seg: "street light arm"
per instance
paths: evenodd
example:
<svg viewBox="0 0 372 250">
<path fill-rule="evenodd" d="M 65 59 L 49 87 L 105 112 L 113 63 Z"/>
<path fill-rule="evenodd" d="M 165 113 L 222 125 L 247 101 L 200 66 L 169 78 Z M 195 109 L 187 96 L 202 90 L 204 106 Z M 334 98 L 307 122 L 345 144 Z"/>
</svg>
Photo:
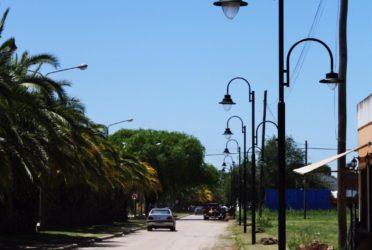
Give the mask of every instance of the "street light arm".
<svg viewBox="0 0 372 250">
<path fill-rule="evenodd" d="M 45 74 L 45 78 L 46 77 L 50 74 L 58 73 L 59 72 L 66 71 L 70 70 L 75 69 L 85 70 L 88 66 L 87 64 L 82 64 L 80 65 L 68 68 L 66 68 L 62 69 L 49 72 Z"/>
<path fill-rule="evenodd" d="M 229 94 L 229 88 L 231 83 L 236 80 L 242 80 L 247 83 L 247 84 L 249 88 L 249 102 L 252 102 L 253 100 L 252 95 L 251 86 L 249 82 L 249 81 L 242 77 L 234 77 L 236 78 L 231 79 L 227 85 L 227 92 L 225 93 Z"/>
<path fill-rule="evenodd" d="M 230 139 L 226 141 L 225 149 L 226 147 L 227 149 L 229 142 L 234 141 L 236 143 L 238 150 L 239 153 L 240 149 L 238 141 L 235 139 Z"/>
<path fill-rule="evenodd" d="M 262 149 L 260 147 L 256 146 L 254 148 L 260 150 L 258 151 L 262 152 Z M 249 154 L 249 150 L 250 152 L 253 148 L 253 147 L 249 147 L 247 151 L 247 154 Z"/>
<path fill-rule="evenodd" d="M 108 128 L 115 125 L 126 122 L 131 122 L 134 120 L 132 119 L 126 119 L 128 120 L 124 120 L 117 122 L 107 125 L 107 129 Z"/>
<path fill-rule="evenodd" d="M 278 130 L 278 126 L 275 122 L 268 120 L 266 121 L 264 121 L 259 124 L 256 129 L 255 138 L 255 145 L 258 145 L 258 136 L 257 138 L 258 133 L 258 129 L 265 123 L 269 123 L 273 124 Z"/>
<path fill-rule="evenodd" d="M 105 133 L 107 138 L 109 134 L 109 129 L 110 127 L 121 123 L 128 122 L 132 122 L 133 120 L 133 118 L 125 120 L 124 120 L 110 124 L 105 126 Z"/>
<path fill-rule="evenodd" d="M 232 116 L 228 118 L 227 123 L 227 128 L 229 128 L 229 122 L 232 118 L 236 118 L 240 120 L 241 121 L 242 129 L 243 134 L 245 132 L 245 128 L 244 123 L 241 117 L 237 116 Z"/>
<path fill-rule="evenodd" d="M 228 156 L 230 158 L 232 163 L 234 163 L 234 162 L 233 158 L 229 155 L 227 155 L 226 157 L 225 155 L 223 162 L 227 162 L 225 161 Z"/>
<path fill-rule="evenodd" d="M 285 84 L 283 85 L 289 87 L 290 83 L 290 56 L 294 48 L 301 43 L 309 41 L 316 42 L 322 45 L 328 52 L 330 59 L 330 65 L 331 73 L 334 73 L 333 68 L 334 70 L 334 61 L 332 52 L 328 45 L 322 41 L 318 39 L 314 38 L 307 38 L 300 40 L 293 44 L 291 48 L 289 50 L 286 59 L 286 68 L 284 71 L 286 74 L 286 82 L 282 84 Z"/>
<path fill-rule="evenodd" d="M 34 73 L 32 74 L 37 75 L 43 79 L 46 79 L 46 75 L 44 75 L 40 72 L 37 70 L 33 70 L 27 69 L 27 72 Z"/>
</svg>

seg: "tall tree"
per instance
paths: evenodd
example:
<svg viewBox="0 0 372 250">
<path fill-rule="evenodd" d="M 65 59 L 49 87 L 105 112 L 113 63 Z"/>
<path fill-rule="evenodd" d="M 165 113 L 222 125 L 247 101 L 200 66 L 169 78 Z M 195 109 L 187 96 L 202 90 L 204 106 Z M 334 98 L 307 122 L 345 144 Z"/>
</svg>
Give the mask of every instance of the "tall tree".
<svg viewBox="0 0 372 250">
<path fill-rule="evenodd" d="M 158 174 L 163 190 L 160 200 L 164 202 L 173 202 L 178 199 L 183 191 L 203 183 L 201 179 L 204 175 L 202 174 L 203 170 L 203 166 L 204 148 L 196 138 L 182 133 L 150 130 L 138 130 L 134 131 L 126 130 L 120 130 L 114 134 L 109 138 L 117 145 L 121 146 L 125 152 L 138 158 L 140 161 L 147 162 L 157 170 Z"/>
<path fill-rule="evenodd" d="M 339 55 L 340 59 L 339 66 L 339 76 L 340 80 L 338 88 L 338 154 L 342 153 L 346 151 L 346 132 L 347 120 L 346 101 L 347 99 L 346 94 L 347 72 L 347 26 L 348 4 L 348 0 L 340 0 L 339 31 Z M 344 247 L 346 243 L 347 232 L 346 211 L 346 189 L 345 184 L 346 158 L 342 157 L 337 160 L 338 178 L 338 197 L 337 201 L 338 215 L 338 243 L 340 248 Z"/>
<path fill-rule="evenodd" d="M 297 144 L 292 137 L 287 137 L 286 140 L 286 188 L 293 188 L 302 187 L 302 176 L 299 175 L 293 172 L 293 168 L 294 169 L 304 166 L 305 153 L 303 149 L 299 148 Z M 265 160 L 263 166 L 265 169 L 265 174 L 263 180 L 263 186 L 266 188 L 276 188 L 277 174 L 277 154 L 275 153 L 277 149 L 277 139 L 275 136 L 270 138 L 266 141 L 265 148 Z M 315 187 L 322 188 L 328 186 L 324 182 L 319 175 L 309 175 L 307 181 L 308 185 L 311 187 Z M 330 167 L 324 169 L 326 174 Z"/>
</svg>

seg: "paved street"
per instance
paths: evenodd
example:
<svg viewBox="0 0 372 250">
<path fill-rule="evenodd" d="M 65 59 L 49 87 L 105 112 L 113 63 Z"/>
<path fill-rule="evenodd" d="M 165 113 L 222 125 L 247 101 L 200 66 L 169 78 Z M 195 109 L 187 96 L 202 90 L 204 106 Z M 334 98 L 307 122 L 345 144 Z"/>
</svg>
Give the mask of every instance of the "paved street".
<svg viewBox="0 0 372 250">
<path fill-rule="evenodd" d="M 79 248 L 86 250 L 90 249 L 94 250 L 105 249 L 148 250 L 146 249 L 157 250 L 197 250 L 201 249 L 205 250 L 210 249 L 231 249 L 228 245 L 232 243 L 227 240 L 229 234 L 228 227 L 230 223 L 222 221 L 205 221 L 202 219 L 202 215 L 191 215 L 177 221 L 176 228 L 176 232 L 171 232 L 167 230 L 160 229 L 149 232 L 145 230 L 140 230 L 131 234 L 107 240 L 89 247 Z"/>
</svg>

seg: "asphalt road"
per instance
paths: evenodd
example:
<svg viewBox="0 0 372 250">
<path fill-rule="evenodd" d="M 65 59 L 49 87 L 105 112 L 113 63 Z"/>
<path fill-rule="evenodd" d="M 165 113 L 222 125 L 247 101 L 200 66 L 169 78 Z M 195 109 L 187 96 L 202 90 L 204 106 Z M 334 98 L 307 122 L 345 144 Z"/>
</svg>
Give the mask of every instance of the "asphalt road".
<svg viewBox="0 0 372 250">
<path fill-rule="evenodd" d="M 79 248 L 85 250 L 114 249 L 137 250 L 201 250 L 224 249 L 231 249 L 228 244 L 231 244 L 228 239 L 229 232 L 228 231 L 229 222 L 213 220 L 208 221 L 204 221 L 202 215 L 191 215 L 176 221 L 176 231 L 174 232 L 164 229 L 159 229 L 149 232 L 146 230 L 140 230 L 125 236 L 109 239 L 89 247 Z"/>
</svg>

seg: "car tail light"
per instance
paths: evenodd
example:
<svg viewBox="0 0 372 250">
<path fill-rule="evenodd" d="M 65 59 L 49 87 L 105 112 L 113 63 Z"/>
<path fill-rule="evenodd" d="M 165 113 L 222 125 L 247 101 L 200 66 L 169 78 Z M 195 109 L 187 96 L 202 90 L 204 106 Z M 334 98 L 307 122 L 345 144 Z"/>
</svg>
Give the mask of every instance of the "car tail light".
<svg viewBox="0 0 372 250">
<path fill-rule="evenodd" d="M 149 220 L 153 220 L 153 217 L 149 216 L 148 219 Z"/>
<path fill-rule="evenodd" d="M 172 218 L 173 217 L 169 216 L 168 215 L 167 220 L 172 220 Z"/>
</svg>

